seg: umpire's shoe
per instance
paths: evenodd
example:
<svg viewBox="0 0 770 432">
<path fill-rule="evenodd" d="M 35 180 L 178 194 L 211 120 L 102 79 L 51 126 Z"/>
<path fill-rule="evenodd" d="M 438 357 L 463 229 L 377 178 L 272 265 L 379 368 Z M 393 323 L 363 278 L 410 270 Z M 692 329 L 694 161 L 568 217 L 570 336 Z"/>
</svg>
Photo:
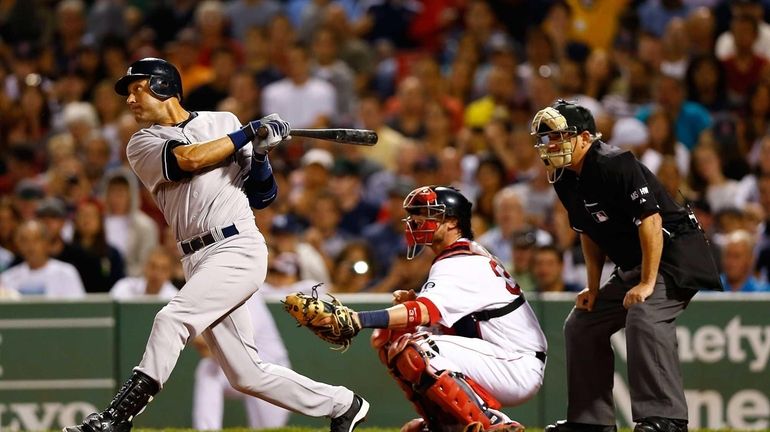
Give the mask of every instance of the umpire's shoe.
<svg viewBox="0 0 770 432">
<path fill-rule="evenodd" d="M 544 432 L 617 432 L 617 427 L 614 425 L 602 425 L 571 422 L 565 420 L 561 420 L 553 424 L 545 427 Z"/>
<path fill-rule="evenodd" d="M 349 409 L 343 414 L 331 420 L 331 432 L 352 432 L 359 424 L 364 422 L 370 406 L 368 402 L 358 395 L 354 395 L 353 401 Z"/>
<path fill-rule="evenodd" d="M 93 413 L 86 417 L 82 424 L 63 428 L 63 432 L 130 432 L 133 418 L 141 412 L 159 390 L 160 386 L 154 379 L 139 371 L 134 371 L 132 375 L 115 396 L 107 409 L 100 413 Z"/>
<path fill-rule="evenodd" d="M 637 423 L 634 429 L 634 432 L 686 432 L 688 423 L 686 420 L 665 418 L 663 417 L 653 417 L 641 418 Z"/>
</svg>

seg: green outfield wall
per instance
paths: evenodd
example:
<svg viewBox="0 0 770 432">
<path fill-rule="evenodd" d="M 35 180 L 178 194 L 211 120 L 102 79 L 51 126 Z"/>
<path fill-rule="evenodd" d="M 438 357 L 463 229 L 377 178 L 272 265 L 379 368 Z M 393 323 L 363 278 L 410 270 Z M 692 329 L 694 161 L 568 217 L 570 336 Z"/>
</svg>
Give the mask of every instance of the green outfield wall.
<svg viewBox="0 0 770 432">
<path fill-rule="evenodd" d="M 56 429 L 79 421 L 85 415 L 105 405 L 139 361 L 155 314 L 163 305 L 150 300 L 118 303 L 99 296 L 76 302 L 28 301 L 0 303 L 0 431 Z M 678 321 L 679 351 L 690 411 L 690 426 L 703 428 L 768 429 L 770 425 L 770 295 L 754 294 L 735 295 L 699 294 Z M 298 328 L 276 301 L 271 300 L 269 306 L 287 346 L 294 369 L 315 379 L 347 386 L 365 396 L 373 404 L 367 425 L 387 427 L 399 426 L 414 415 L 397 386 L 389 377 L 369 345 L 369 331 L 364 331 L 346 353 L 335 352 L 305 329 Z M 566 409 L 565 367 L 562 326 L 574 298 L 570 293 L 528 299 L 537 312 L 550 343 L 545 384 L 536 398 L 519 407 L 506 409 L 510 415 L 528 426 L 538 427 L 564 417 Z M 163 390 L 136 422 L 140 427 L 188 427 L 191 423 L 193 372 L 199 358 L 196 350 L 189 348 L 184 351 L 172 376 Z M 632 421 L 626 370 L 624 336 L 622 332 L 612 337 L 616 355 L 615 393 L 619 426 L 628 426 Z M 389 306 L 388 295 L 347 295 L 340 298 L 359 310 Z M 240 400 L 229 400 L 226 404 L 225 426 L 245 425 L 245 413 Z M 323 427 L 328 424 L 328 419 L 315 419 L 293 414 L 290 424 Z"/>
</svg>

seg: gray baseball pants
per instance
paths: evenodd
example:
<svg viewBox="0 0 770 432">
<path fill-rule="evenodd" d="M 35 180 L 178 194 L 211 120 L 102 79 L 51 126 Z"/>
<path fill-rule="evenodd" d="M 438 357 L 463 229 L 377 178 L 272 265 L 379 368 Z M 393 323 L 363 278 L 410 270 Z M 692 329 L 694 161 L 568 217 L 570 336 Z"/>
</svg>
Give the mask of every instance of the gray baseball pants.
<svg viewBox="0 0 770 432">
<path fill-rule="evenodd" d="M 640 267 L 624 272 L 618 269 L 601 288 L 591 311 L 573 309 L 566 320 L 564 328 L 566 347 L 568 383 L 568 421 L 601 425 L 615 425 L 615 410 L 612 392 L 614 373 L 614 355 L 610 341 L 610 336 L 624 327 L 626 331 L 628 373 L 633 419 L 637 421 L 644 417 L 655 416 L 687 420 L 688 416 L 677 349 L 675 320 L 687 306 L 695 291 L 667 289 L 663 278 L 659 273 L 653 293 L 645 302 L 634 305 L 628 310 L 623 307 L 623 299 L 627 291 L 640 281 Z"/>
<path fill-rule="evenodd" d="M 253 329 L 249 312 L 244 303 L 259 287 L 265 278 L 267 266 L 267 249 L 264 238 L 256 229 L 239 228 L 240 233 L 210 245 L 184 258 L 183 265 L 187 282 L 175 297 L 156 315 L 143 358 L 137 369 L 158 381 L 161 386 L 167 381 L 184 346 L 197 335 L 202 334 L 217 361 L 222 367 L 230 383 L 235 389 L 292 411 L 315 417 L 327 416 L 333 418 L 343 414 L 352 404 L 353 392 L 344 387 L 330 385 L 314 381 L 287 368 L 261 361 L 254 343 Z"/>
</svg>

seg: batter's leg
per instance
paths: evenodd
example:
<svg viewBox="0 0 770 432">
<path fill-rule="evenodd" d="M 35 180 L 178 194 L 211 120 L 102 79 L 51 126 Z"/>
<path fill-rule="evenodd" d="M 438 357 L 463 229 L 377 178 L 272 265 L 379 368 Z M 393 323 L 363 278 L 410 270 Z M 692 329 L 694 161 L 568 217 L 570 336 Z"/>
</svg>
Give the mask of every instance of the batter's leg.
<svg viewBox="0 0 770 432">
<path fill-rule="evenodd" d="M 185 264 L 185 270 L 188 280 L 179 292 L 155 317 L 143 357 L 137 369 L 157 380 L 162 386 L 170 375 L 182 350 L 189 341 L 250 298 L 266 275 L 266 262 L 267 249 L 261 236 L 250 238 L 250 233 L 242 233 L 215 244 L 216 249 L 206 250 L 207 254 L 201 257 L 190 258 Z"/>
<path fill-rule="evenodd" d="M 354 395 L 348 388 L 318 382 L 297 373 L 290 369 L 261 361 L 254 346 L 251 319 L 247 308 L 243 306 L 234 310 L 226 317 L 203 333 L 205 339 L 220 364 L 233 387 L 242 392 L 259 398 L 292 411 L 315 417 L 327 416 L 332 418 L 340 416 L 350 408 Z"/>
<path fill-rule="evenodd" d="M 283 408 L 279 407 L 261 399 L 253 397 L 248 395 L 244 395 L 245 408 L 249 422 L 249 426 L 254 429 L 277 428 L 285 426 L 289 420 L 290 412 Z"/>
</svg>

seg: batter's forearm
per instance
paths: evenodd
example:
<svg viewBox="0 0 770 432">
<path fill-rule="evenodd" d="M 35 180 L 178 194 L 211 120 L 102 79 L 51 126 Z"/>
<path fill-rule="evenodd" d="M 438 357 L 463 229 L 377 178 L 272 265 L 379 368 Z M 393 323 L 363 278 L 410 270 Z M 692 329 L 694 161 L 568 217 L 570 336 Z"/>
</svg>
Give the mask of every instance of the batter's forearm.
<svg viewBox="0 0 770 432">
<path fill-rule="evenodd" d="M 650 285 L 654 285 L 657 278 L 662 250 L 663 245 L 662 222 L 660 215 L 656 213 L 643 219 L 638 227 L 642 255 L 641 272 L 641 278 L 640 283 Z"/>
<path fill-rule="evenodd" d="M 594 290 L 598 290 L 601 280 L 601 274 L 603 269 L 606 256 L 599 246 L 588 236 L 584 234 L 581 234 L 581 247 L 585 258 L 587 275 L 587 288 Z"/>
<path fill-rule="evenodd" d="M 185 171 L 192 172 L 220 163 L 233 154 L 235 149 L 231 140 L 228 136 L 207 142 L 179 146 L 174 148 L 173 152 L 181 169 Z"/>
</svg>

